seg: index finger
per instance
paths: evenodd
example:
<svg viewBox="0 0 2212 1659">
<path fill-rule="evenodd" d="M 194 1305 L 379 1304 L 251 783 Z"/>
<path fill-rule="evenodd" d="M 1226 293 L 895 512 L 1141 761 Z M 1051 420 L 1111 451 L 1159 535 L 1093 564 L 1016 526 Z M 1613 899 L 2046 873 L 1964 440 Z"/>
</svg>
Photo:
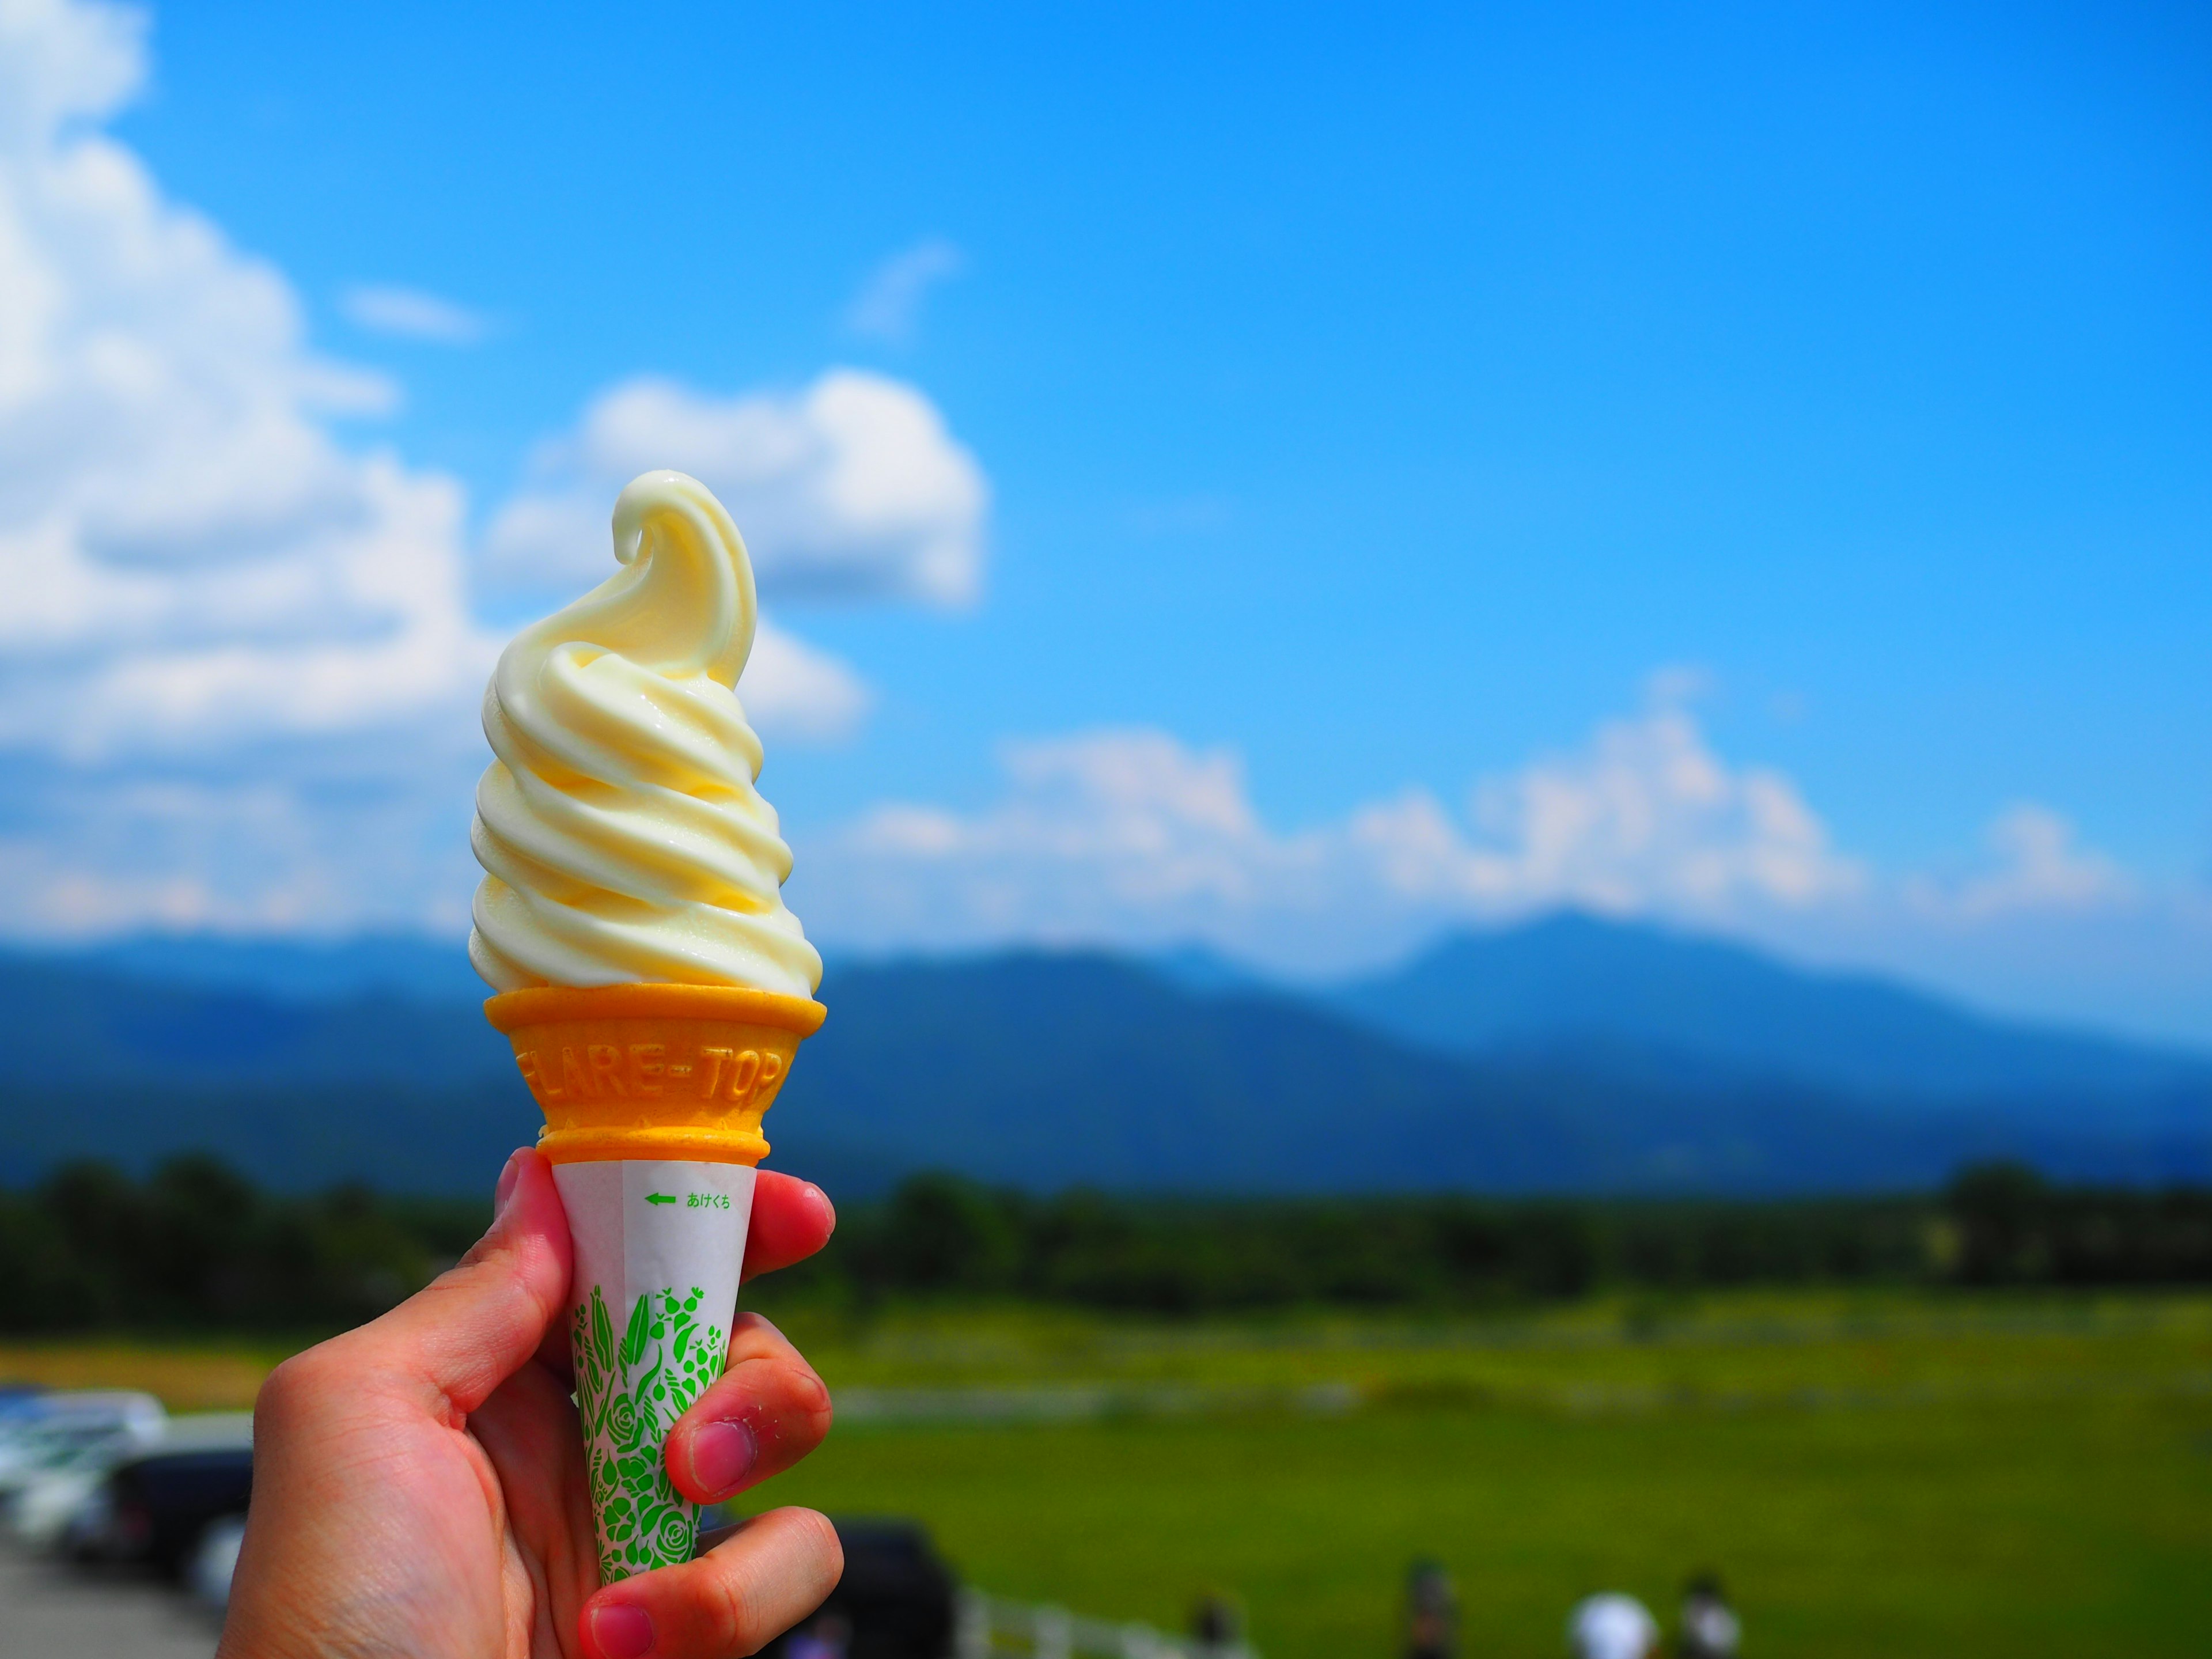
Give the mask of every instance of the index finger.
<svg viewBox="0 0 2212 1659">
<path fill-rule="evenodd" d="M 821 1250 L 834 1232 L 836 1214 L 828 1195 L 814 1184 L 780 1172 L 761 1170 L 757 1176 L 742 1277 L 747 1279 L 793 1265 Z"/>
</svg>

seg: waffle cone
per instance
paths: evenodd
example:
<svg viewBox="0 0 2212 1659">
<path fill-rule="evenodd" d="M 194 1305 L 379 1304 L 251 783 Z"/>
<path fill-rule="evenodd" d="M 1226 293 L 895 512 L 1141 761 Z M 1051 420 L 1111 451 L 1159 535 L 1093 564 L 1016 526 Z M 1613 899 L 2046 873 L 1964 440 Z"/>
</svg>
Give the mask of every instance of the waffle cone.
<svg viewBox="0 0 2212 1659">
<path fill-rule="evenodd" d="M 538 1147 L 554 1164 L 614 1160 L 672 1160 L 756 1165 L 769 1151 L 760 1121 L 787 1079 L 799 1043 L 819 1027 L 827 1011 L 814 1000 L 742 988 L 666 984 L 633 984 L 586 988 L 537 988 L 500 994 L 484 1004 L 489 1021 L 510 1039 L 521 1073 L 546 1119 Z"/>
</svg>

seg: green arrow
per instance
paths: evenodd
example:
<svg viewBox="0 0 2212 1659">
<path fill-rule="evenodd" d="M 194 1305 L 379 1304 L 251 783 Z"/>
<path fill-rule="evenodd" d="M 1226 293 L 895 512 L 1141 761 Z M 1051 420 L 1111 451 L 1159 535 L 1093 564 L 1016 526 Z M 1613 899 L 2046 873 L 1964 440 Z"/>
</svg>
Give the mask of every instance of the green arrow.
<svg viewBox="0 0 2212 1659">
<path fill-rule="evenodd" d="M 672 1205 L 677 1201 L 673 1195 L 657 1194 L 647 1194 L 646 1202 L 653 1205 Z"/>
</svg>

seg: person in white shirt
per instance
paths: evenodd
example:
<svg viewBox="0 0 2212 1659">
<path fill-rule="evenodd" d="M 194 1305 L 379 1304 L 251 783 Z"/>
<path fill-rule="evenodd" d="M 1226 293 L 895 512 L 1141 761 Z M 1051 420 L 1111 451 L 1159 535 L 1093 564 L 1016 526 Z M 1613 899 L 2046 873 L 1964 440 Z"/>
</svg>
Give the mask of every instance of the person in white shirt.
<svg viewBox="0 0 2212 1659">
<path fill-rule="evenodd" d="M 1687 1583 L 1680 1614 L 1679 1659 L 1734 1659 L 1739 1651 L 1741 1623 L 1728 1601 L 1718 1576 L 1702 1572 Z"/>
<path fill-rule="evenodd" d="M 1655 1619 L 1638 1599 L 1622 1593 L 1602 1593 L 1588 1597 L 1575 1607 L 1568 1623 L 1569 1648 L 1575 1659 L 1654 1659 L 1661 1632 Z"/>
</svg>

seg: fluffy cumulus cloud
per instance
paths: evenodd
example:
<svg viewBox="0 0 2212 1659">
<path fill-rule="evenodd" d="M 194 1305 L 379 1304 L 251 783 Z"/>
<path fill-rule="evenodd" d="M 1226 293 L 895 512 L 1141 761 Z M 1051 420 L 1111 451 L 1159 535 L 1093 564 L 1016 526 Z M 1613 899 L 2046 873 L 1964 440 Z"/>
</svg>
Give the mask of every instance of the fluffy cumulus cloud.
<svg viewBox="0 0 2212 1659">
<path fill-rule="evenodd" d="M 1059 739 L 1006 744 L 1001 755 L 1008 790 L 1001 800 L 971 816 L 913 803 L 881 805 L 826 841 L 819 851 L 821 924 L 830 933 L 884 944 L 1008 937 L 1066 939 L 1164 937 L 1280 902 L 1321 849 L 1270 834 L 1252 812 L 1239 761 L 1226 751 L 1194 752 L 1164 732 L 1135 730 L 1097 732 Z"/>
<path fill-rule="evenodd" d="M 514 584 L 568 583 L 605 568 L 609 505 L 623 483 L 650 467 L 672 467 L 695 475 L 717 492 L 744 530 L 764 599 L 894 599 L 955 607 L 976 598 L 983 573 L 988 493 L 981 470 L 927 398 L 910 385 L 872 373 L 836 368 L 794 392 L 715 397 L 647 377 L 617 386 L 591 403 L 574 432 L 544 447 L 530 484 L 499 512 L 488 534 L 488 559 L 493 574 Z"/>
<path fill-rule="evenodd" d="M 16 928 L 77 930 L 143 925 L 340 927 L 454 920 L 471 879 L 462 841 L 471 780 L 484 761 L 475 709 L 501 637 L 477 617 L 482 580 L 459 486 L 389 450 L 346 441 L 341 422 L 390 410 L 397 389 L 313 349 L 292 285 L 175 199 L 105 126 L 145 83 L 144 17 L 134 9 L 58 0 L 0 0 L 0 579 L 11 599 L 0 618 L 0 899 Z M 983 481 L 926 398 L 896 381 L 833 374 L 797 396 L 708 400 L 649 382 L 621 386 L 594 404 L 574 439 L 551 447 L 538 488 L 501 514 L 491 562 L 521 560 L 568 592 L 611 568 L 606 514 L 619 483 L 647 466 L 684 465 L 721 483 L 760 538 L 766 588 L 956 602 L 974 592 L 982 555 Z M 772 736 L 834 737 L 861 718 L 869 694 L 852 669 L 784 630 L 765 626 L 741 691 Z M 482 319 L 427 293 L 369 287 L 343 296 L 361 326 L 458 343 L 482 331 Z"/>
<path fill-rule="evenodd" d="M 1152 946 L 1199 940 L 1281 969 L 1329 974 L 1386 961 L 1445 926 L 1495 922 L 1564 906 L 1747 934 L 1800 953 L 1942 975 L 2017 1006 L 2035 1006 L 2036 988 L 2005 978 L 2005 947 L 1976 954 L 1972 944 L 2055 927 L 2105 930 L 2136 926 L 2138 889 L 2045 808 L 2015 805 L 1991 825 L 1988 863 L 1950 881 L 1881 873 L 1844 854 L 1792 781 L 1770 769 L 1733 765 L 1716 750 L 1688 706 L 1663 694 L 1642 713 L 1601 724 L 1579 748 L 1475 783 L 1457 805 L 1416 789 L 1299 830 L 1272 829 L 1254 807 L 1238 757 L 1227 750 L 1196 750 L 1156 730 L 1102 731 L 1006 746 L 999 798 L 971 812 L 917 803 L 884 805 L 805 845 L 793 902 L 823 938 L 863 950 L 1024 940 Z M 2212 918 L 2160 949 L 2208 954 Z"/>
<path fill-rule="evenodd" d="M 763 619 L 758 623 L 750 658 L 738 686 L 749 720 L 775 738 L 829 742 L 848 738 L 860 725 L 873 703 L 868 685 L 849 665 Z"/>
<path fill-rule="evenodd" d="M 467 612 L 458 491 L 386 456 L 348 454 L 330 436 L 328 417 L 386 405 L 391 388 L 309 352 L 295 296 L 275 270 L 237 252 L 208 221 L 165 199 L 137 157 L 97 129 L 143 79 L 140 22 L 134 13 L 12 0 L 0 14 L 0 574 L 12 600 L 0 623 L 0 741 L 88 758 L 134 749 L 167 753 L 258 737 L 343 731 L 389 721 L 466 694 L 490 649 Z"/>
<path fill-rule="evenodd" d="M 1580 752 L 1540 760 L 1512 776 L 1483 781 L 1474 790 L 1464 830 L 1434 798 L 1418 793 L 1357 813 L 1348 833 L 1388 875 L 1396 891 L 1474 907 L 1569 903 L 1604 911 L 1720 912 L 1743 902 L 1802 907 L 1856 891 L 1863 872 L 1832 849 L 1827 831 L 1789 779 L 1768 769 L 1732 769 L 1713 751 L 1686 708 L 1662 706 L 1639 717 L 1605 723 Z"/>
<path fill-rule="evenodd" d="M 1914 883 L 1914 896 L 1934 910 L 1971 919 L 2032 911 L 2093 911 L 2126 903 L 2136 896 L 2137 886 L 2113 860 L 2080 844 L 2075 825 L 2062 815 L 2033 803 L 2018 803 L 2003 811 L 1990 824 L 1985 836 L 1994 866 L 1948 890 L 1926 882 Z"/>
<path fill-rule="evenodd" d="M 924 805 L 884 805 L 807 851 L 825 871 L 807 892 L 824 928 L 871 945 L 1003 937 L 1158 942 L 1194 937 L 1292 965 L 1322 969 L 1390 951 L 1445 919 L 1498 918 L 1560 904 L 1718 920 L 1741 910 L 1814 906 L 1858 892 L 1865 874 L 1832 848 L 1823 825 L 1786 778 L 1759 769 L 1732 769 L 1713 751 L 1686 711 L 1664 708 L 1604 726 L 1583 749 L 1477 785 L 1460 811 L 1422 790 L 1364 805 L 1338 822 L 1293 832 L 1272 830 L 1253 807 L 1238 757 L 1228 750 L 1194 751 L 1159 731 L 1107 731 L 1006 746 L 1002 798 L 969 815 Z"/>
</svg>

